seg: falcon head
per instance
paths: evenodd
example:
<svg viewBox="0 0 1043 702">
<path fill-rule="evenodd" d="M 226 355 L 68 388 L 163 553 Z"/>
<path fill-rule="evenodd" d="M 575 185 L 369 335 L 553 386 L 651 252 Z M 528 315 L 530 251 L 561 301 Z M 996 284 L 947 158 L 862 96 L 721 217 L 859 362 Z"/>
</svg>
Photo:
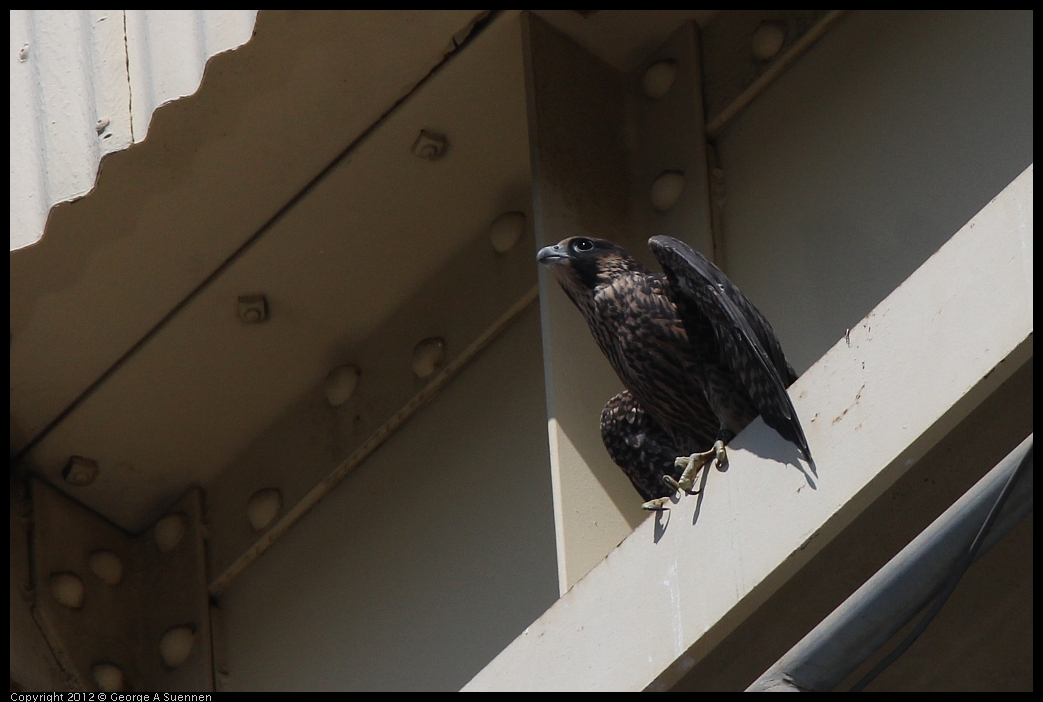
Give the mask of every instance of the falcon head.
<svg viewBox="0 0 1043 702">
<path fill-rule="evenodd" d="M 610 241 L 577 236 L 565 239 L 556 245 L 542 248 L 537 255 L 538 262 L 547 265 L 568 295 L 575 301 L 577 297 L 595 293 L 599 288 L 610 284 L 620 276 L 633 272 L 644 272 L 644 267 L 634 259 L 623 249 Z"/>
</svg>

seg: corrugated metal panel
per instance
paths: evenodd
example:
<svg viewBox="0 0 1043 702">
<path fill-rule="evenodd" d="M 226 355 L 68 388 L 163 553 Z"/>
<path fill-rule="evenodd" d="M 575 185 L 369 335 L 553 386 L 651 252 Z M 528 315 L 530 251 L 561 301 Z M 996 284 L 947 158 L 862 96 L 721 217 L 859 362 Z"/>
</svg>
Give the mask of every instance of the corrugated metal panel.
<svg viewBox="0 0 1043 702">
<path fill-rule="evenodd" d="M 257 10 L 225 11 L 152 11 L 86 10 L 44 11 L 12 10 L 10 15 L 11 157 L 10 250 L 33 244 L 41 238 L 49 210 L 55 204 L 83 196 L 93 187 L 102 156 L 145 139 L 153 111 L 161 104 L 196 92 L 207 60 L 215 54 L 239 46 L 250 38 Z"/>
</svg>

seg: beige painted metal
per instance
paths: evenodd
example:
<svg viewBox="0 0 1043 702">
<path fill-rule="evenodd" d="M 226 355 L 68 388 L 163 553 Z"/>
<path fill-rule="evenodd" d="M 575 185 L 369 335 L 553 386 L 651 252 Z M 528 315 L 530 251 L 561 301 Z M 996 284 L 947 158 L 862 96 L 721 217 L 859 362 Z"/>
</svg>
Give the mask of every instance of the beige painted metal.
<svg viewBox="0 0 1043 702">
<path fill-rule="evenodd" d="M 695 22 L 701 27 L 707 27 L 721 17 L 721 10 L 602 10 L 591 12 L 568 10 L 534 10 L 535 14 L 568 36 L 575 42 L 621 72 L 629 74 L 637 69 L 680 27 L 689 22 Z"/>
<path fill-rule="evenodd" d="M 517 39 L 492 53 L 460 52 L 468 71 L 442 71 L 386 118 L 380 117 L 429 73 L 475 13 L 290 13 L 261 13 L 254 42 L 211 61 L 200 92 L 158 110 L 148 140 L 111 159 L 94 194 L 54 210 L 55 235 L 12 255 L 12 440 L 16 448 L 31 438 L 173 309 L 177 313 L 41 441 L 27 461 L 57 484 L 67 455 L 90 455 L 101 464 L 100 478 L 75 496 L 127 528 L 144 528 L 188 485 L 209 482 L 288 408 L 320 387 L 323 378 L 479 235 L 504 210 L 525 210 L 528 180 L 521 71 Z M 273 311 L 269 323 L 242 326 L 234 316 L 237 295 L 267 293 Z M 451 139 L 446 156 L 437 162 L 417 159 L 409 150 L 420 129 L 441 130 Z M 177 306 L 289 202 L 282 218 L 182 309 Z M 375 122 L 382 124 L 297 202 L 295 195 Z M 489 324 L 533 283 L 531 279 L 484 323 Z M 405 401 L 415 392 L 406 362 L 405 371 Z M 385 51 L 390 41 L 402 43 L 403 52 Z"/>
<path fill-rule="evenodd" d="M 291 508 L 230 564 L 218 560 L 217 567 L 222 568 L 210 584 L 210 591 L 215 595 L 227 588 L 236 577 L 359 466 L 424 405 L 471 362 L 475 356 L 497 337 L 537 300 L 539 290 L 535 285 L 449 362 L 444 364 L 414 396 L 384 422 L 328 474 L 313 487 Z M 216 543 L 231 541 L 240 529 L 236 529 L 234 523 L 243 521 L 235 508 L 239 506 L 234 503 L 223 507 L 229 507 L 218 520 L 225 523 L 231 533 L 212 539 Z M 256 475 L 257 463 L 249 463 L 250 472 Z M 241 496 L 242 487 L 238 484 L 233 491 L 236 496 Z M 229 486 L 230 480 L 224 479 L 221 486 Z M 308 467 L 310 472 L 315 472 L 314 464 Z M 472 262 L 474 257 L 469 254 L 467 258 Z M 219 558 L 227 554 L 214 554 Z"/>
<path fill-rule="evenodd" d="M 788 32 L 776 58 L 767 66 L 757 66 L 758 61 L 746 50 L 739 61 L 730 51 L 717 51 L 710 53 L 716 62 L 732 61 L 734 65 L 728 66 L 726 70 L 712 71 L 717 78 L 726 77 L 725 81 L 715 81 L 710 89 L 720 101 L 713 109 L 719 109 L 708 120 L 706 131 L 708 138 L 713 139 L 720 135 L 727 123 L 752 102 L 786 70 L 832 28 L 843 16 L 846 11 L 790 11 L 777 18 L 769 16 L 765 19 L 763 11 L 751 17 L 749 12 L 729 15 L 730 23 L 738 23 L 743 37 L 752 36 L 751 25 L 773 20 L 784 26 L 789 23 Z M 801 25 L 802 13 L 823 14 L 815 23 L 805 29 Z M 753 64 L 754 80 L 744 75 L 736 67 Z M 743 43 L 728 40 L 729 48 L 743 47 Z M 729 33 L 735 31 L 735 27 L 724 30 Z M 727 23 L 721 21 L 714 30 Z M 736 95 L 730 94 L 737 89 L 742 90 Z M 722 69 L 718 62 L 713 68 Z"/>
<path fill-rule="evenodd" d="M 726 272 L 771 322 L 798 374 L 811 366 L 851 327 L 867 314 L 1032 162 L 1034 121 L 1031 11 L 944 12 L 938 11 L 850 11 L 798 61 L 730 123 L 715 143 L 723 171 Z M 710 42 L 716 30 L 708 26 L 703 38 Z"/>
<path fill-rule="evenodd" d="M 520 297 L 533 282 L 531 231 L 508 256 L 496 257 L 484 237 L 488 222 L 503 210 L 527 210 L 528 170 L 517 14 L 505 14 L 488 29 L 490 45 L 477 40 L 397 109 L 405 113 L 420 103 L 413 129 L 430 128 L 427 118 L 449 104 L 450 151 L 425 177 L 402 176 L 419 162 L 405 156 L 415 134 L 381 115 L 426 74 L 474 17 L 473 13 L 324 14 L 261 12 L 256 40 L 211 62 L 200 93 L 158 111 L 148 141 L 107 161 L 97 193 L 54 210 L 48 238 L 12 256 L 12 442 L 16 449 L 53 410 L 60 408 L 249 237 L 356 136 L 377 123 L 375 132 L 328 176 L 358 168 L 313 208 L 303 199 L 304 214 L 269 231 L 280 243 L 234 263 L 222 288 L 181 311 L 189 319 L 149 343 L 156 347 L 112 376 L 117 386 L 86 414 L 40 467 L 55 481 L 67 451 L 104 445 L 103 473 L 110 481 L 74 493 L 119 515 L 138 510 L 140 526 L 176 497 L 179 481 L 211 480 L 214 560 L 224 568 L 268 537 L 253 531 L 244 511 L 251 492 L 278 484 L 287 497 L 276 523 L 404 404 L 426 388 L 409 374 L 409 350 L 420 337 L 449 334 L 449 363 Z M 807 204 L 792 192 L 815 168 L 767 169 L 791 127 L 750 121 L 756 111 L 788 115 L 786 101 L 805 101 L 809 91 L 786 86 L 774 89 L 735 121 L 756 126 L 726 130 L 728 155 L 740 153 L 730 186 L 774 179 L 773 186 L 741 202 L 730 214 L 776 214 L 779 201 Z M 746 238 L 730 248 L 751 290 L 790 319 L 791 340 L 819 324 L 819 313 L 798 319 L 790 287 L 760 283 L 777 275 L 799 275 L 832 291 L 829 274 L 789 265 L 791 252 L 835 254 L 826 240 L 784 248 Z M 327 563 L 326 540 L 335 507 L 327 507 L 319 526 L 291 530 L 285 550 L 311 546 L 312 560 L 282 559 L 248 580 L 254 614 L 264 615 L 271 602 L 295 601 L 298 591 L 276 600 L 286 564 L 304 571 L 303 582 Z M 559 386 L 608 370 L 580 318 L 552 281 L 544 287 L 544 309 L 558 303 L 563 337 L 581 352 L 558 358 Z M 651 43 L 623 32 L 622 13 L 599 12 L 585 20 L 566 10 L 581 29 L 616 27 L 599 38 L 592 49 L 619 69 L 633 70 L 668 31 Z M 379 451 L 362 466 L 370 492 L 331 491 L 357 506 L 361 524 L 389 518 L 383 502 L 416 498 L 398 491 L 396 462 L 378 461 Z M 269 280 L 278 280 L 272 327 L 235 327 L 234 296 L 264 290 Z M 364 368 L 355 400 L 331 411 L 320 388 L 328 369 L 348 361 Z M 820 125 L 799 112 L 811 135 L 799 131 L 798 147 L 815 158 L 840 159 L 858 169 L 865 154 L 834 156 L 835 132 L 815 142 Z M 637 496 L 609 462 L 601 476 L 578 473 L 595 498 L 612 481 L 628 508 L 636 510 Z M 596 434 L 596 412 L 617 387 L 573 408 L 576 421 L 587 423 L 590 455 L 604 453 Z M 630 530 L 623 518 L 612 535 L 594 512 L 569 515 L 603 537 L 590 552 L 603 554 Z M 852 110 L 850 100 L 820 113 L 842 131 L 846 112 L 888 116 L 888 110 Z M 254 670 L 264 670 L 277 645 L 251 641 Z M 457 191 L 444 184 L 478 163 L 479 176 Z M 350 291 L 340 279 L 369 267 L 376 275 Z M 470 122 L 458 118 L 483 100 L 500 105 Z M 453 498 L 482 492 L 474 482 L 453 484 Z M 405 212 L 392 231 L 377 230 L 371 222 Z M 485 272 L 467 289 L 453 287 L 471 268 Z M 483 144 L 471 151 L 455 137 L 461 127 Z M 916 259 L 921 239 L 911 236 L 902 262 Z M 815 293 L 824 307 L 841 308 L 833 292 Z M 407 269 L 378 266 L 387 255 L 408 261 Z M 856 230 L 835 238 L 846 248 L 866 233 Z M 868 257 L 885 275 L 895 268 L 887 257 Z M 413 445 L 394 454 L 427 465 Z M 809 365 L 826 345 L 800 346 Z M 235 621 L 239 642 L 259 630 Z M 453 76 L 454 65 L 473 50 L 477 58 Z M 415 571 L 398 565 L 390 571 L 408 581 Z M 384 208 L 369 221 L 350 211 Z M 552 421 L 551 437 L 572 440 Z M 625 511 L 610 500 L 602 514 Z M 408 542 L 380 543 L 385 553 Z M 874 203 L 891 195 L 871 188 Z M 830 101 L 843 92 L 826 83 Z M 503 53 L 477 51 L 498 44 Z M 808 188 L 833 193 L 817 181 Z M 605 219 L 619 215 L 611 202 Z M 343 238 L 360 245 L 347 251 Z M 116 454 L 133 450 L 134 461 Z M 234 598 L 239 582 L 224 592 Z"/>
<path fill-rule="evenodd" d="M 887 488 L 1032 355 L 1032 212 L 1033 174 L 1030 166 L 790 388 L 818 464 L 814 473 L 799 463 L 794 449 L 758 420 L 732 442 L 730 470 L 710 473 L 699 498 L 687 497 L 666 515 L 649 519 L 467 685 L 466 689 L 667 689 Z"/>
<path fill-rule="evenodd" d="M 634 245 L 628 230 L 628 158 L 623 140 L 626 83 L 620 73 L 533 14 L 522 15 L 529 115 L 529 141 L 532 163 L 532 188 L 537 247 L 552 244 L 570 236 L 584 234 Z M 598 424 L 599 408 L 622 387 L 596 346 L 580 314 L 545 270 L 539 271 L 549 438 L 554 496 L 560 593 L 566 592 L 643 519 L 633 488 L 604 451 Z"/>
<path fill-rule="evenodd" d="M 185 495 L 157 525 L 138 536 L 130 535 L 38 479 L 32 482 L 31 570 L 33 575 L 32 612 L 56 660 L 77 689 L 96 690 L 94 667 L 105 663 L 119 668 L 131 690 L 197 691 L 213 689 L 208 596 L 206 592 L 202 492 L 196 488 Z M 51 586 L 57 573 L 83 585 L 78 607 L 62 605 Z M 123 566 L 119 578 L 91 563 L 91 556 L 102 550 Z M 175 658 L 160 643 L 179 636 L 170 631 L 177 630 L 184 643 Z"/>
<path fill-rule="evenodd" d="M 367 271 L 350 263 L 351 276 L 364 277 L 340 301 L 335 294 L 346 282 L 322 281 L 333 289 L 318 308 L 358 313 L 385 302 L 393 279 L 426 262 L 413 260 L 418 235 L 426 246 L 452 246 L 451 258 L 430 274 L 364 337 L 325 341 L 325 352 L 294 350 L 314 364 L 309 386 L 268 422 L 265 431 L 240 447 L 209 486 L 214 533 L 211 543 L 212 592 L 222 592 L 240 572 L 361 463 L 535 299 L 535 244 L 530 224 L 511 250 L 498 254 L 489 239 L 489 226 L 501 212 L 521 211 L 531 223 L 524 115 L 524 87 L 518 14 L 502 16 L 407 103 L 359 151 L 345 182 L 332 185 L 330 199 L 351 196 L 352 217 L 365 217 L 366 224 L 350 230 L 370 232 L 381 248 L 371 250 L 364 239 L 353 244 L 361 254 L 386 251 L 387 259 L 370 263 L 376 270 Z M 435 123 L 451 142 L 445 160 L 427 163 L 402 150 L 405 159 L 388 161 L 387 153 L 396 153 L 420 125 Z M 277 486 L 284 496 L 283 510 L 269 529 L 256 534 L 243 518 L 243 504 L 255 490 Z M 356 365 L 361 371 L 354 395 L 340 407 L 330 408 L 320 387 L 323 375 L 341 362 Z M 430 378 L 416 379 L 409 361 L 415 344 L 432 336 L 446 340 L 446 358 Z M 336 228 L 314 245 L 315 268 L 335 276 L 338 269 L 318 260 L 332 255 L 340 234 Z M 280 256 L 301 242 L 293 224 L 268 254 L 273 272 Z M 306 215 L 321 223 L 332 200 L 323 199 Z M 299 270 L 278 277 L 288 289 L 299 289 Z M 377 187 L 395 202 L 372 205 Z M 316 238 L 322 229 L 305 226 Z M 414 178 L 400 189 L 394 183 Z"/>
<path fill-rule="evenodd" d="M 101 158 L 145 139 L 154 109 L 164 103 L 196 92 L 207 60 L 216 54 L 237 47 L 250 39 L 257 10 L 151 10 L 10 10 L 11 119 L 11 251 L 39 241 L 51 206 L 86 195 L 94 186 Z"/>
<path fill-rule="evenodd" d="M 223 615 L 227 646 L 219 682 L 225 690 L 450 691 L 460 688 L 558 598 L 538 305 L 532 304 L 459 373 L 216 598 Z"/>
<path fill-rule="evenodd" d="M 534 207 L 539 245 L 547 245 L 580 233 L 615 240 L 653 267 L 646 238 L 663 233 L 681 238 L 712 257 L 715 249 L 710 224 L 708 173 L 703 125 L 698 29 L 694 21 L 684 22 L 629 75 L 619 72 L 536 16 L 525 16 Z M 554 476 L 560 588 L 563 594 L 610 551 L 643 518 L 635 492 L 604 452 L 597 420 L 604 403 L 622 387 L 591 339 L 585 323 L 553 279 L 541 273 L 552 472 Z M 651 194 L 655 181 L 665 172 L 680 174 L 684 182 L 679 198 L 663 212 L 654 207 Z M 643 87 L 645 70 L 658 62 L 670 62 L 674 78 L 664 94 L 651 97 Z"/>
<path fill-rule="evenodd" d="M 627 77 L 629 112 L 631 116 L 631 239 L 637 255 L 656 268 L 645 242 L 650 236 L 667 235 L 683 240 L 715 262 L 719 260 L 717 243 L 711 227 L 709 174 L 704 119 L 700 33 L 698 26 L 693 20 L 682 24 Z M 676 203 L 665 211 L 659 211 L 651 205 L 651 190 L 658 177 L 667 172 L 683 174 L 683 189 Z M 659 97 L 650 97 L 643 86 L 647 69 L 660 62 L 672 63 L 676 72 L 667 92 Z"/>
<path fill-rule="evenodd" d="M 10 678 L 25 690 L 44 690 L 60 692 L 76 689 L 78 685 L 72 666 L 61 667 L 47 639 L 33 616 L 32 607 L 35 595 L 34 580 L 30 560 L 30 535 L 32 531 L 32 505 L 29 495 L 28 481 L 12 471 L 10 475 L 10 608 L 9 613 L 10 649 Z"/>
</svg>

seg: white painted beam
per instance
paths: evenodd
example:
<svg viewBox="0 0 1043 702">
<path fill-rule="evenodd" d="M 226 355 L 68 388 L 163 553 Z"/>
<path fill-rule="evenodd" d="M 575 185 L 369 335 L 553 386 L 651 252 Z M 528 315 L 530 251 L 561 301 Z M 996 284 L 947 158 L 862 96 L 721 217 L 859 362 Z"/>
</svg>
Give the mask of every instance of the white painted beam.
<svg viewBox="0 0 1043 702">
<path fill-rule="evenodd" d="M 536 247 L 553 244 L 569 236 L 584 235 L 626 242 L 629 184 L 625 146 L 621 138 L 624 124 L 624 76 L 532 14 L 522 15 Z M 605 402 L 623 388 L 600 353 L 581 316 L 549 273 L 541 268 L 539 276 L 546 390 L 560 593 L 565 593 L 643 519 L 635 491 L 605 452 L 600 435 L 598 415 Z"/>
<path fill-rule="evenodd" d="M 1029 167 L 789 388 L 817 461 L 817 475 L 799 468 L 795 450 L 758 420 L 732 442 L 727 473 L 710 472 L 702 496 L 685 498 L 666 515 L 650 518 L 486 667 L 463 689 L 631 690 L 668 688 L 690 669 L 1032 355 L 1032 218 L 1033 168 Z"/>
</svg>

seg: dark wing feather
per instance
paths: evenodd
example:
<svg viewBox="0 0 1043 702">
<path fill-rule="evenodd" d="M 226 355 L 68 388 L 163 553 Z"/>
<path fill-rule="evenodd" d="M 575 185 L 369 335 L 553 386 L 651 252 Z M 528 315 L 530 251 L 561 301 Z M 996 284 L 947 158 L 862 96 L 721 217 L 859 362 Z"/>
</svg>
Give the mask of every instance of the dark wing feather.
<svg viewBox="0 0 1043 702">
<path fill-rule="evenodd" d="M 666 474 L 679 478 L 682 471 L 674 466 L 675 458 L 681 453 L 673 439 L 638 403 L 629 391 L 625 390 L 615 396 L 606 404 L 602 413 L 600 426 L 604 444 L 612 460 L 623 469 L 635 488 L 646 501 L 675 493 L 663 483 L 662 476 Z M 701 441 L 708 445 L 714 441 L 714 432 L 712 428 L 702 430 Z"/>
<path fill-rule="evenodd" d="M 717 343 L 720 365 L 730 369 L 738 379 L 767 425 L 798 447 L 808 461 L 812 459 L 800 422 L 785 388 L 796 378 L 785 359 L 780 345 L 770 325 L 745 296 L 716 266 L 686 244 L 670 237 L 656 236 L 649 239 L 649 247 L 662 266 L 672 289 L 672 294 L 682 317 L 700 315 L 711 323 Z M 701 320 L 693 320 L 685 325 L 699 326 Z"/>
</svg>

